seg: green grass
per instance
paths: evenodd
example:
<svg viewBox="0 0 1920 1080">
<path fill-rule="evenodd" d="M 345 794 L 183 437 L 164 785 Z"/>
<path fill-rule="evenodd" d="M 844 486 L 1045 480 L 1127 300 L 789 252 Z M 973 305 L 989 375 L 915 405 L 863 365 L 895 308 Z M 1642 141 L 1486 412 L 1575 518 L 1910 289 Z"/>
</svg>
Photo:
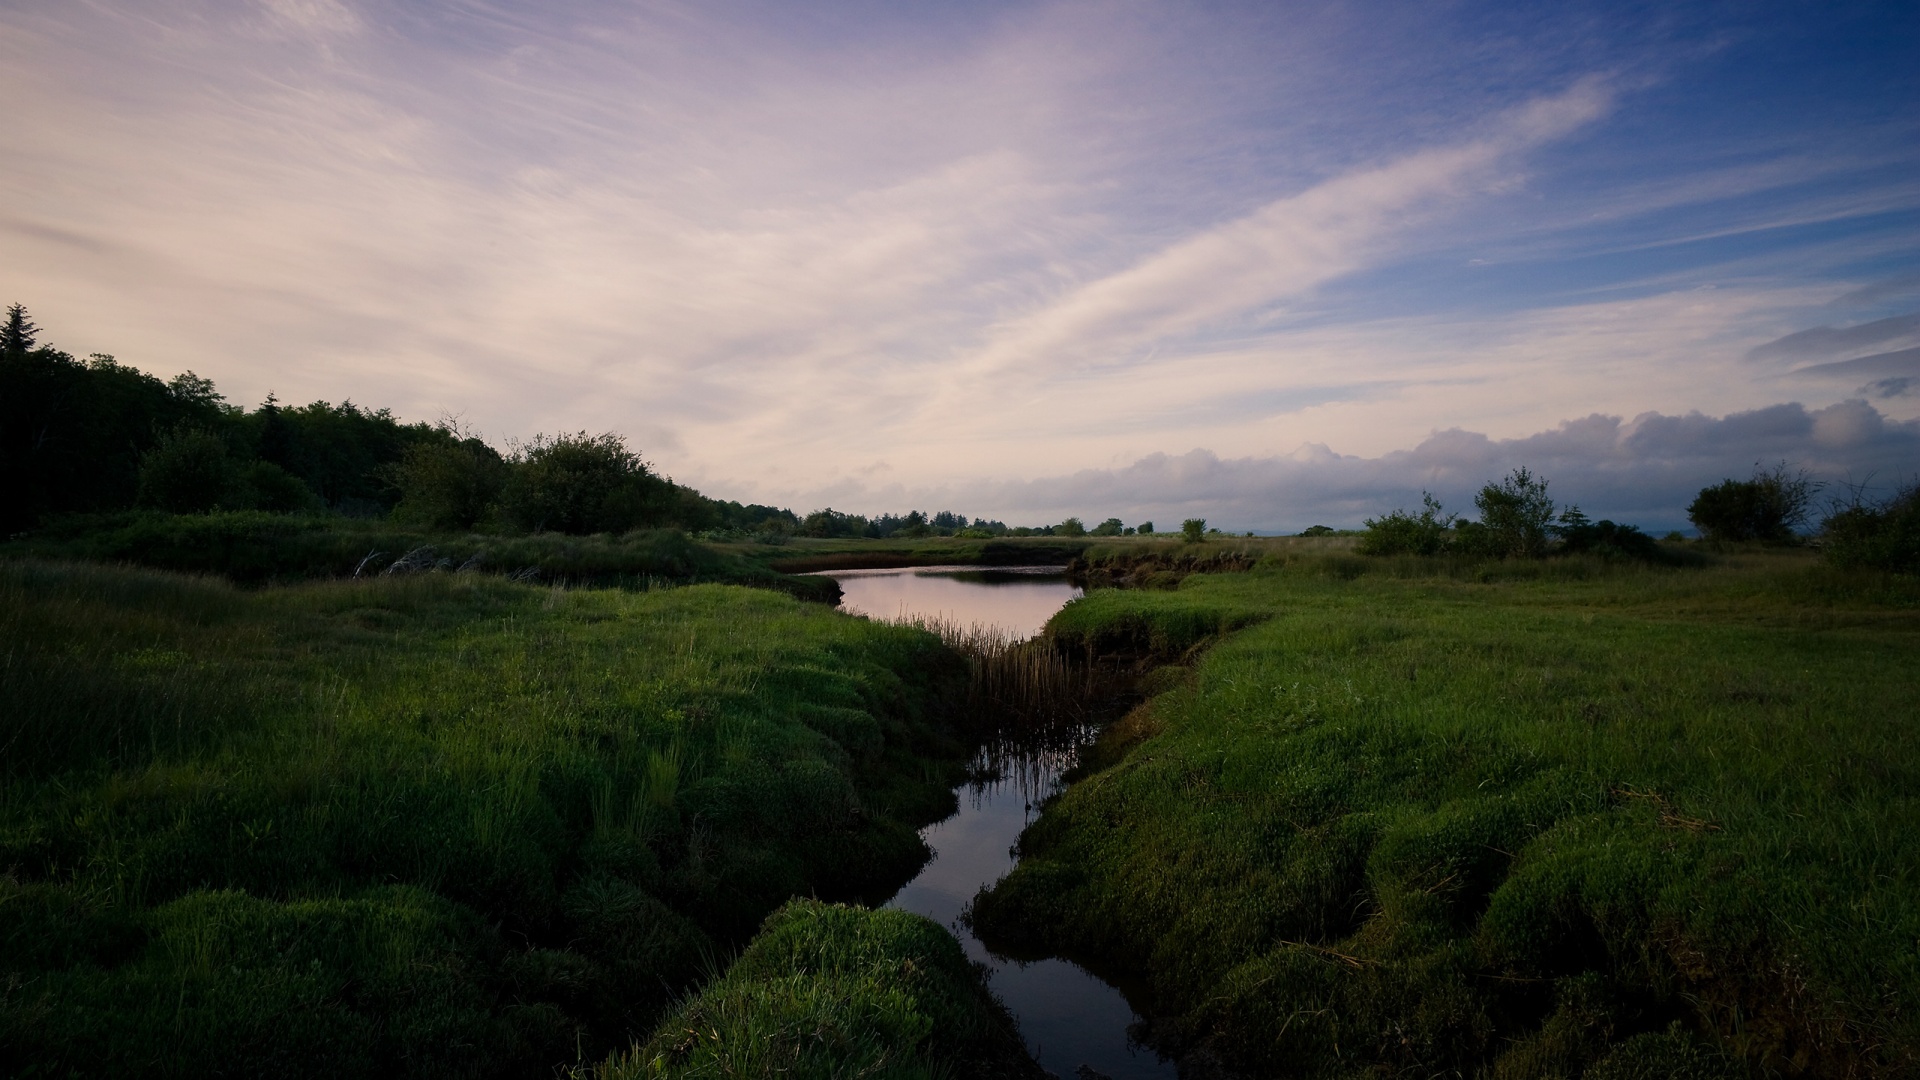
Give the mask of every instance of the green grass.
<svg viewBox="0 0 1920 1080">
<path fill-rule="evenodd" d="M 1261 1074 L 1579 1076 L 1901 1073 L 1920 1064 L 1920 732 L 1920 582 L 1824 569 L 1807 553 L 1740 553 L 1688 570 L 1618 565 L 1587 558 L 1496 564 L 1300 553 L 1245 574 L 1188 576 L 1177 591 L 1098 591 L 1057 615 L 1052 632 L 1071 647 L 1120 645 L 1151 666 L 1213 641 L 1188 674 L 1156 672 L 1166 691 L 1110 730 L 1090 770 L 1022 837 L 1019 869 L 976 901 L 973 919 L 987 938 L 1094 959 L 1143 977 L 1168 1035 Z"/>
<path fill-rule="evenodd" d="M 546 1075 L 646 1038 L 670 1002 L 791 895 L 849 899 L 888 894 L 926 858 L 914 826 L 949 812 L 959 756 L 937 705 L 963 690 L 965 666 L 927 633 L 843 616 L 774 592 L 711 585 L 643 592 L 522 586 L 484 575 L 434 574 L 241 590 L 221 581 L 123 568 L 14 560 L 0 564 L 0 1072 L 9 1075 Z"/>
<path fill-rule="evenodd" d="M 397 569 L 460 569 L 552 583 L 644 588 L 661 583 L 722 582 L 774 588 L 810 599 L 835 603 L 839 594 L 831 581 L 780 574 L 734 550 L 698 543 L 674 529 L 639 530 L 619 535 L 570 536 L 557 533 L 525 535 L 442 533 L 384 520 L 242 512 L 179 515 L 148 511 L 70 516 L 0 544 L 0 558 L 76 559 L 220 576 L 249 585 L 359 576 L 379 576 L 411 554 L 414 561 Z"/>
<path fill-rule="evenodd" d="M 1066 565 L 1093 541 L 1060 537 L 1011 537 L 988 539 L 930 537 L 918 539 L 831 539 L 793 538 L 780 545 L 738 544 L 716 545 L 717 549 L 778 572 L 797 574 L 834 570 L 912 566 L 955 565 L 1005 566 L 1020 565 Z"/>
<path fill-rule="evenodd" d="M 800 1080 L 863 1077 L 911 1080 L 952 1077 L 1041 1077 L 999 1006 L 987 993 L 983 973 L 968 961 L 952 935 L 929 920 L 901 911 L 876 911 L 798 900 L 778 911 L 730 969 L 677 1009 L 648 1044 L 612 1056 L 594 1075 L 595 1080 L 643 1080 L 655 1077 L 792 1077 Z"/>
</svg>

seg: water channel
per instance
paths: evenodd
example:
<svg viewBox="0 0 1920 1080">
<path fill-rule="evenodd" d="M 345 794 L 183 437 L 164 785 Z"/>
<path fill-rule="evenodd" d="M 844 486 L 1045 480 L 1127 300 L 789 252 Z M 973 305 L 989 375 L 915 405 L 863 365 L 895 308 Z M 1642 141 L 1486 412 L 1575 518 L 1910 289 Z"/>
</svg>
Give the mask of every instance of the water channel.
<svg viewBox="0 0 1920 1080">
<path fill-rule="evenodd" d="M 935 855 L 918 876 L 902 888 L 887 906 L 915 912 L 949 927 L 971 958 L 988 966 L 990 986 L 1015 1017 L 1029 1049 L 1044 1068 L 1066 1080 L 1097 1075 L 1120 1080 L 1172 1080 L 1177 1069 L 1129 1035 L 1141 1019 L 1120 991 L 1072 962 L 1057 958 L 1023 962 L 995 954 L 960 921 L 961 910 L 981 887 L 997 881 L 1014 867 L 1013 844 L 1047 797 L 1059 790 L 1061 774 L 1072 765 L 1072 750 L 1001 753 L 976 763 L 989 779 L 959 788 L 959 811 L 921 833 Z M 828 572 L 842 585 L 844 610 L 885 620 L 929 619 L 999 626 L 1022 638 L 1037 634 L 1051 615 L 1080 592 L 1057 567 L 978 568 L 924 567 L 920 568 Z"/>
</svg>

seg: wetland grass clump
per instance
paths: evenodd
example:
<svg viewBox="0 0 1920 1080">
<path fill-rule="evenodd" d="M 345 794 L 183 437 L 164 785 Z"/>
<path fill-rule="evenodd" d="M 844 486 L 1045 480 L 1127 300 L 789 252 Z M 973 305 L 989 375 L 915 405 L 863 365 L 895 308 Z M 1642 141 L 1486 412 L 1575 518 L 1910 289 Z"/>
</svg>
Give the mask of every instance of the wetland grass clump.
<svg viewBox="0 0 1920 1080">
<path fill-rule="evenodd" d="M 820 1078 L 869 1077 L 879 1080 L 1039 1078 L 1045 1075 L 1028 1058 L 1002 1007 L 988 993 L 981 968 L 970 963 L 951 933 L 921 916 L 894 910 L 871 910 L 797 899 L 773 914 L 738 960 L 675 1010 L 648 1043 L 613 1055 L 597 1068 L 575 1071 L 575 1080 L 646 1080 L 719 1076 Z"/>
</svg>

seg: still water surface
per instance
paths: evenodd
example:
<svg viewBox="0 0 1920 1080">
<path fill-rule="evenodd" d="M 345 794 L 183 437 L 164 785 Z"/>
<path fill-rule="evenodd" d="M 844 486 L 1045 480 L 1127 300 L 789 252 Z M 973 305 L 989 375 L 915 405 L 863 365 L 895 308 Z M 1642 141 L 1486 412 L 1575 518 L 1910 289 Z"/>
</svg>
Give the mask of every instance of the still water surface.
<svg viewBox="0 0 1920 1080">
<path fill-rule="evenodd" d="M 1082 596 L 1082 590 L 1069 582 L 1060 566 L 990 568 L 937 566 L 893 569 L 838 571 L 823 573 L 839 582 L 843 593 L 841 610 L 878 619 L 901 621 L 916 618 L 940 619 L 964 626 L 975 624 L 999 626 L 1021 640 L 1038 634 L 1048 619 L 1070 600 Z"/>
<path fill-rule="evenodd" d="M 1130 1039 L 1129 1030 L 1141 1019 L 1119 991 L 1070 961 L 1055 958 L 1025 964 L 995 954 L 959 920 L 965 906 L 980 888 L 998 881 L 1014 866 L 1013 845 L 1044 799 L 1060 789 L 1060 775 L 1071 766 L 1074 750 L 999 749 L 976 761 L 980 774 L 997 777 L 960 788 L 958 813 L 921 831 L 935 857 L 887 905 L 926 916 L 950 928 L 971 958 L 988 966 L 990 986 L 1015 1017 L 1029 1048 L 1043 1067 L 1067 1080 L 1091 1074 L 1121 1080 L 1172 1080 L 1175 1067 Z M 930 567 L 830 572 L 843 586 L 843 610 L 889 620 L 928 618 L 1000 626 L 1022 639 L 1037 634 L 1054 612 L 1081 593 L 1056 567 L 994 569 Z"/>
</svg>

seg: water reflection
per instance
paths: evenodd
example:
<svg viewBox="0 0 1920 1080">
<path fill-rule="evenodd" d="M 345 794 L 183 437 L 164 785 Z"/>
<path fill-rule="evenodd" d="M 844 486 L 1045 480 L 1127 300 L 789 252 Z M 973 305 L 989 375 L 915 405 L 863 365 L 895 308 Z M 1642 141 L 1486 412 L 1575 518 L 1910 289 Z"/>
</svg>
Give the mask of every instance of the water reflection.
<svg viewBox="0 0 1920 1080">
<path fill-rule="evenodd" d="M 1082 1067 L 1115 1080 L 1169 1080 L 1177 1075 L 1174 1066 L 1131 1040 L 1129 1032 L 1140 1019 L 1121 992 L 1070 961 L 1053 958 L 1023 964 L 992 953 L 959 918 L 965 906 L 982 886 L 996 882 L 1014 867 L 1013 844 L 1047 797 L 1059 790 L 1061 773 L 1071 764 L 1073 749 L 1011 755 L 983 751 L 975 766 L 986 777 L 959 790 L 960 811 L 921 833 L 935 853 L 932 862 L 887 905 L 921 914 L 949 927 L 972 960 L 988 965 L 992 989 L 1014 1015 L 1030 1050 L 1043 1067 L 1065 1079 L 1083 1075 Z"/>
<path fill-rule="evenodd" d="M 991 568 L 941 566 L 868 570 L 830 571 L 822 574 L 838 580 L 843 592 L 842 611 L 896 622 L 918 617 L 942 619 L 964 626 L 977 624 L 1001 626 L 1018 638 L 1034 637 L 1065 603 L 1083 594 L 1080 588 L 1070 583 L 1059 566 Z"/>
<path fill-rule="evenodd" d="M 1176 1067 L 1130 1041 L 1129 1030 L 1140 1020 L 1121 992 L 1073 963 L 1059 958 L 1023 963 L 993 954 L 959 919 L 965 907 L 981 887 L 995 883 L 1014 867 L 1013 847 L 1044 801 L 1062 787 L 1060 778 L 1095 731 L 1082 727 L 1052 731 L 1046 745 L 999 744 L 982 748 L 973 766 L 977 780 L 959 789 L 959 812 L 921 832 L 935 856 L 886 906 L 919 913 L 949 927 L 972 959 L 988 966 L 990 985 L 1016 1018 L 1023 1036 L 1040 1065 L 1064 1079 L 1085 1076 L 1083 1068 L 1115 1080 L 1171 1080 Z M 1018 638 L 1032 637 L 1068 601 L 1082 594 L 1057 567 L 996 568 L 928 567 L 827 572 L 842 585 L 844 611 L 889 620 L 925 618 L 959 625 L 998 626 Z"/>
</svg>

